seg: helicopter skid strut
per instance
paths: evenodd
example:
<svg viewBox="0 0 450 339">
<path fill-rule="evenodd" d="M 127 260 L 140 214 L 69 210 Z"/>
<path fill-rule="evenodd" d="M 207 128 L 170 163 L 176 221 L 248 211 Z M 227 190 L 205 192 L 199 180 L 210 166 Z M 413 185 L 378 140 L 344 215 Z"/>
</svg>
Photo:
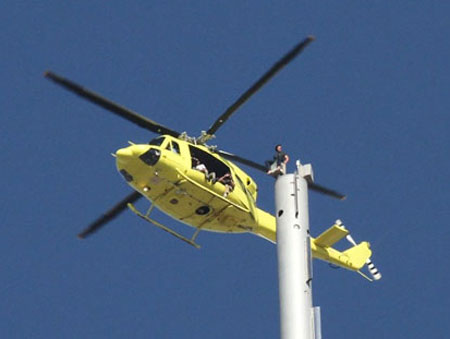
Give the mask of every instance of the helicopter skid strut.
<svg viewBox="0 0 450 339">
<path fill-rule="evenodd" d="M 180 234 L 168 227 L 163 225 L 157 221 L 150 218 L 149 216 L 154 207 L 153 204 L 150 207 L 145 215 L 143 214 L 135 208 L 133 204 L 129 203 L 127 205 L 130 210 L 135 214 L 148 222 L 161 229 L 165 231 L 179 239 L 193 246 L 198 249 L 200 248 L 200 245 L 195 242 L 195 240 L 198 235 L 200 231 L 200 228 L 198 228 L 190 239 Z"/>
</svg>

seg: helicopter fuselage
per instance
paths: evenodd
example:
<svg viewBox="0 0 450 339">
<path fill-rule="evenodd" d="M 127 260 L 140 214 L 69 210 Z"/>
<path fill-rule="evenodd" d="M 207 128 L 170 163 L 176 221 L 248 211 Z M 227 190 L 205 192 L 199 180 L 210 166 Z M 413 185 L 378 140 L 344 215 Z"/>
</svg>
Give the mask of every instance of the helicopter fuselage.
<svg viewBox="0 0 450 339">
<path fill-rule="evenodd" d="M 116 161 L 117 169 L 132 188 L 139 192 L 149 200 L 159 209 L 175 219 L 193 227 L 209 231 L 233 233 L 253 232 L 275 242 L 275 218 L 270 214 L 256 207 L 257 187 L 252 178 L 233 163 L 221 157 L 202 145 L 195 145 L 189 142 L 168 135 L 164 135 L 153 140 L 148 144 L 133 144 L 116 152 Z M 194 158 L 199 160 L 218 179 L 229 172 L 234 183 L 234 189 L 227 195 L 225 194 L 226 186 L 219 180 L 208 180 L 204 173 L 194 168 Z"/>
</svg>

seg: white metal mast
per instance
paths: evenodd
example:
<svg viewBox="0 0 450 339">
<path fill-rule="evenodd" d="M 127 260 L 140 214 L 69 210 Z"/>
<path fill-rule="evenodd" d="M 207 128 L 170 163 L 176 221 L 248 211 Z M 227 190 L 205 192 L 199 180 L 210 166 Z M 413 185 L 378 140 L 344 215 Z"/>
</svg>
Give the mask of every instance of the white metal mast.
<svg viewBox="0 0 450 339">
<path fill-rule="evenodd" d="M 275 198 L 277 229 L 277 245 L 279 280 L 281 339 L 317 339 L 321 338 L 320 329 L 320 317 L 319 308 L 313 309 L 312 304 L 312 259 L 310 243 L 308 205 L 308 187 L 307 180 L 313 180 L 311 165 L 301 165 L 298 160 L 296 174 L 288 174 L 279 176 L 275 184 Z"/>
</svg>

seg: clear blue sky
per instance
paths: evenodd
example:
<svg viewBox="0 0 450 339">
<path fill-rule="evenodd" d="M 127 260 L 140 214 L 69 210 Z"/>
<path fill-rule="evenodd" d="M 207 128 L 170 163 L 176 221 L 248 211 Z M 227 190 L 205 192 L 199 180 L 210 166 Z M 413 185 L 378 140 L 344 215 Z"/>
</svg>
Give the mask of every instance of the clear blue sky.
<svg viewBox="0 0 450 339">
<path fill-rule="evenodd" d="M 340 217 L 358 241 L 367 240 L 372 243 L 373 259 L 383 274 L 381 282 L 371 284 L 355 274 L 314 261 L 313 304 L 321 306 L 323 338 L 407 338 L 446 337 L 449 332 L 449 204 L 450 5 L 441 1 L 325 1 L 315 2 L 293 1 L 158 1 L 53 1 L 31 2 L 6 0 L 1 5 L 0 60 L 0 121 L 2 165 L 0 256 L 0 338 L 279 338 L 279 317 L 276 246 L 250 235 L 199 234 L 202 249 L 197 251 L 127 212 L 93 237 L 81 242 L 75 234 L 131 191 L 116 170 L 111 154 L 130 140 L 144 143 L 155 136 L 61 89 L 43 78 L 42 73 L 49 68 L 165 125 L 197 136 L 286 51 L 310 33 L 318 38 L 302 54 L 238 111 L 220 131 L 214 141 L 223 149 L 261 162 L 272 155 L 273 144 L 281 142 L 293 160 L 313 163 L 317 182 L 347 193 L 344 203 L 310 193 L 310 222 L 313 235 L 317 235 Z M 249 169 L 260 187 L 259 207 L 273 212 L 273 180 Z M 159 213 L 158 219 L 190 235 L 194 231 Z"/>
</svg>

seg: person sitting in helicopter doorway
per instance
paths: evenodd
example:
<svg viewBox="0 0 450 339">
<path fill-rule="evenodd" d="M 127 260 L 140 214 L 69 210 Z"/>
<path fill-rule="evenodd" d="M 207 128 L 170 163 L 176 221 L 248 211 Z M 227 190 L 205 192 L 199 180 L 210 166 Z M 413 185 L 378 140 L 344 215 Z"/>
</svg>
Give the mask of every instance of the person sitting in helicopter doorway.
<svg viewBox="0 0 450 339">
<path fill-rule="evenodd" d="M 289 160 L 289 156 L 284 152 L 282 150 L 282 145 L 278 143 L 275 147 L 275 151 L 276 151 L 275 155 L 273 156 L 273 160 L 269 160 L 265 162 L 265 163 L 267 170 L 267 174 L 270 175 L 282 175 L 286 173 L 286 165 Z"/>
<path fill-rule="evenodd" d="M 194 157 L 192 158 L 193 168 L 193 169 L 197 170 L 205 174 L 205 177 L 207 181 L 215 181 L 215 172 L 213 172 L 209 173 L 207 168 L 204 164 L 200 162 L 200 160 Z"/>
<path fill-rule="evenodd" d="M 235 184 L 230 173 L 226 173 L 226 174 L 216 180 L 221 183 L 225 186 L 225 191 L 223 195 L 225 197 L 227 197 L 231 191 L 232 192 L 234 190 Z"/>
</svg>

